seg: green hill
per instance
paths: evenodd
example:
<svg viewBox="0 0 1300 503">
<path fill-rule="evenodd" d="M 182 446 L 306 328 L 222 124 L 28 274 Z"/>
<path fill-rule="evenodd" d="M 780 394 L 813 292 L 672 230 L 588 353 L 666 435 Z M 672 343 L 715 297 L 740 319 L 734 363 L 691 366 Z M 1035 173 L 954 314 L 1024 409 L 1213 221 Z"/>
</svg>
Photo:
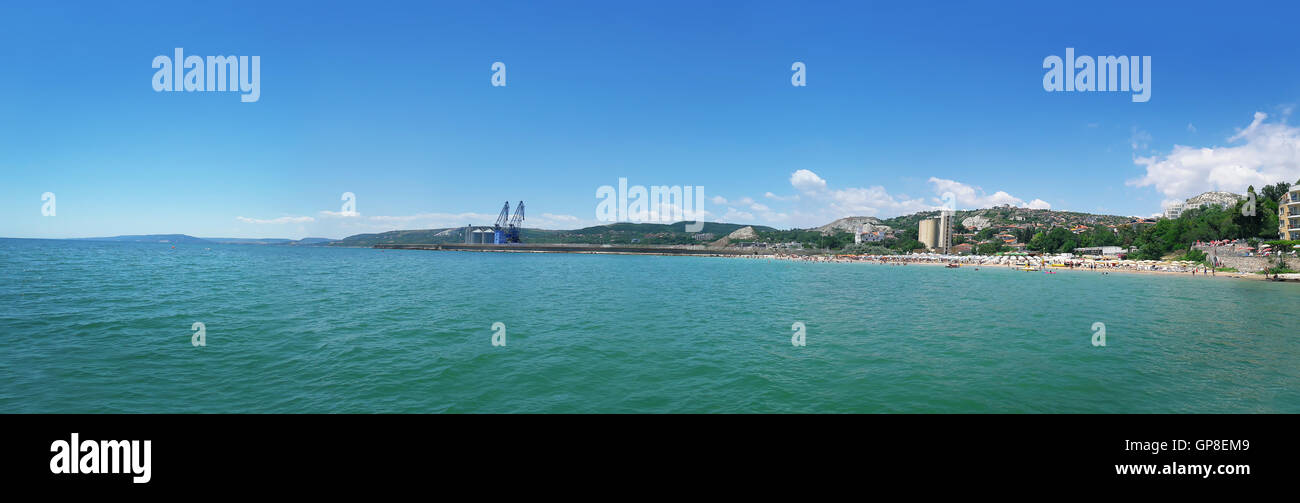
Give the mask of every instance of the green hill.
<svg viewBox="0 0 1300 503">
<path fill-rule="evenodd" d="M 148 243 L 185 244 L 211 244 L 212 242 L 205 239 L 182 234 L 154 234 L 150 235 L 127 235 L 107 237 L 82 238 L 82 240 L 93 241 L 102 241 L 125 242 Z"/>
<path fill-rule="evenodd" d="M 968 218 L 981 216 L 993 227 L 1023 226 L 1038 227 L 1049 227 L 1053 226 L 1068 227 L 1079 225 L 1095 226 L 1100 225 L 1118 225 L 1130 223 L 1134 217 L 1094 214 L 1077 212 L 1011 207 L 999 207 L 970 210 L 959 210 L 954 212 L 954 222 L 959 223 Z M 881 220 L 882 224 L 889 226 L 896 230 L 916 229 L 921 220 L 938 216 L 940 211 L 924 211 L 916 213 Z"/>
<path fill-rule="evenodd" d="M 697 233 L 687 232 L 685 228 L 688 222 L 679 222 L 671 224 L 634 223 L 616 223 L 571 230 L 522 229 L 521 238 L 526 243 L 572 243 L 605 244 L 701 244 L 721 238 L 734 231 L 747 226 L 742 224 L 704 222 L 702 230 Z M 350 236 L 338 241 L 331 242 L 328 246 L 369 247 L 378 244 L 421 244 L 464 243 L 465 239 L 463 227 L 417 230 L 402 230 Z M 753 226 L 756 231 L 775 231 L 771 227 Z"/>
</svg>

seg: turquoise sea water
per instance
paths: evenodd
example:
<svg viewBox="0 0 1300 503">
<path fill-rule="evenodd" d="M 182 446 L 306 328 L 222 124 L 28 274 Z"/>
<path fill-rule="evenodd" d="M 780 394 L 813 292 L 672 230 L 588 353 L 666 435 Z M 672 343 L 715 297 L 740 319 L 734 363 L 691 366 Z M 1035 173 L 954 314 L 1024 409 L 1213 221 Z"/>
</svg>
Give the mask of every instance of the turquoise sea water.
<svg viewBox="0 0 1300 503">
<path fill-rule="evenodd" d="M 725 258 L 478 253 L 223 245 L 177 245 L 0 239 L 0 412 L 1247 412 L 1300 412 L 1300 285 L 1253 281 L 1072 272 L 1049 275 L 1000 269 L 798 263 Z M 805 323 L 807 346 L 791 346 L 791 324 Z M 1092 347 L 1093 322 L 1105 323 L 1107 347 Z M 195 321 L 206 325 L 206 348 L 190 344 Z M 506 347 L 492 346 L 493 322 L 506 324 Z"/>
</svg>

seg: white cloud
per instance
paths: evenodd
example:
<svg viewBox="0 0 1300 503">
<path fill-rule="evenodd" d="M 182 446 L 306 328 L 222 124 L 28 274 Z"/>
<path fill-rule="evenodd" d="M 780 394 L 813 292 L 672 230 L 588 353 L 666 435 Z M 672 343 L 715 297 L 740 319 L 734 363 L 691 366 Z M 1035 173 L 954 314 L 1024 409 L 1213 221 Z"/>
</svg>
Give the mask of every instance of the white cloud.
<svg viewBox="0 0 1300 503">
<path fill-rule="evenodd" d="M 721 220 L 725 222 L 743 223 L 747 223 L 754 220 L 754 214 L 742 211 L 729 207 L 727 212 L 722 215 Z"/>
<path fill-rule="evenodd" d="M 1249 125 L 1226 140 L 1231 144 L 1239 141 L 1240 145 L 1221 147 L 1198 147 L 1175 145 L 1168 154 L 1135 158 L 1134 163 L 1145 168 L 1147 173 L 1143 177 L 1127 182 L 1131 186 L 1153 187 L 1166 198 L 1166 202 L 1182 200 L 1205 191 L 1220 190 L 1243 193 L 1249 184 L 1258 188 L 1281 181 L 1294 182 L 1300 175 L 1300 129 L 1281 122 L 1266 124 L 1267 114 L 1258 111 Z"/>
<path fill-rule="evenodd" d="M 340 233 L 352 233 L 379 232 L 395 230 L 426 229 L 460 227 L 467 225 L 491 225 L 499 215 L 469 212 L 457 213 L 429 212 L 406 215 L 375 215 L 362 218 L 337 220 L 330 221 Z M 573 215 L 548 213 L 542 213 L 538 215 L 529 215 L 523 226 L 530 228 L 559 229 L 570 229 L 598 225 L 595 219 L 585 220 Z"/>
<path fill-rule="evenodd" d="M 764 197 L 778 201 L 788 202 L 789 201 L 795 201 L 799 200 L 799 195 L 795 194 L 790 196 L 779 196 L 769 191 L 764 194 Z"/>
<path fill-rule="evenodd" d="M 826 202 L 838 218 L 846 216 L 892 216 L 926 210 L 933 209 L 934 205 L 928 203 L 922 198 L 910 198 L 905 195 L 892 196 L 883 186 L 878 185 L 866 188 L 851 188 L 829 191 Z"/>
<path fill-rule="evenodd" d="M 810 170 L 800 169 L 791 175 L 790 184 L 801 193 L 800 208 L 792 212 L 777 212 L 764 205 L 753 205 L 749 208 L 755 211 L 764 219 L 774 223 L 778 222 L 807 227 L 820 225 L 847 216 L 875 216 L 884 218 L 939 208 L 943 202 L 941 198 L 947 192 L 953 193 L 958 209 L 983 208 L 1007 204 L 1031 208 L 1050 209 L 1051 205 L 1042 199 L 1035 199 L 1029 203 L 1002 190 L 990 194 L 978 187 L 951 180 L 932 177 L 928 180 L 934 193 L 934 197 L 912 197 L 905 194 L 892 194 L 882 186 L 854 187 L 839 189 L 832 188 L 826 180 Z M 783 199 L 768 191 L 764 196 L 779 201 Z M 727 215 L 742 213 L 733 209 Z"/>
<path fill-rule="evenodd" d="M 357 217 L 361 216 L 359 212 L 353 211 L 341 211 L 337 212 L 333 211 L 323 210 L 319 212 L 322 216 L 337 217 L 341 217 L 345 218 L 350 217 Z"/>
<path fill-rule="evenodd" d="M 1131 130 L 1130 144 L 1133 151 L 1144 150 L 1148 149 L 1148 145 L 1153 139 L 1149 132 L 1137 129 L 1135 125 Z"/>
<path fill-rule="evenodd" d="M 371 222 L 388 223 L 419 223 L 425 226 L 434 228 L 463 226 L 469 224 L 482 225 L 496 221 L 497 215 L 493 215 L 478 213 L 434 213 L 389 216 L 383 215 L 370 216 L 365 219 Z"/>
<path fill-rule="evenodd" d="M 1051 205 L 1045 201 L 1037 199 L 1029 203 L 1004 191 L 998 191 L 992 194 L 987 194 L 982 188 L 965 184 L 957 181 L 932 177 L 927 181 L 932 184 L 936 194 L 942 195 L 950 192 L 954 195 L 956 204 L 958 209 L 980 208 L 987 208 L 1006 204 L 1039 209 L 1050 209 Z"/>
<path fill-rule="evenodd" d="M 799 169 L 792 174 L 790 178 L 790 182 L 793 187 L 801 192 L 810 193 L 820 192 L 825 190 L 827 186 L 827 182 L 810 170 L 804 169 Z"/>
<path fill-rule="evenodd" d="M 235 219 L 241 222 L 255 224 L 277 224 L 300 223 L 312 222 L 316 220 L 313 217 L 305 216 L 286 216 L 269 219 L 258 219 L 240 216 Z"/>
<path fill-rule="evenodd" d="M 526 227 L 534 228 L 555 229 L 572 229 L 586 227 L 598 224 L 594 219 L 585 221 L 577 216 L 565 214 L 543 213 L 536 217 L 529 217 L 525 222 Z"/>
<path fill-rule="evenodd" d="M 556 221 L 573 221 L 575 222 L 579 220 L 576 216 L 560 214 L 544 213 L 542 215 L 543 218 Z"/>
<path fill-rule="evenodd" d="M 713 196 L 710 200 L 713 204 L 718 205 L 727 205 L 727 199 L 721 196 Z"/>
</svg>

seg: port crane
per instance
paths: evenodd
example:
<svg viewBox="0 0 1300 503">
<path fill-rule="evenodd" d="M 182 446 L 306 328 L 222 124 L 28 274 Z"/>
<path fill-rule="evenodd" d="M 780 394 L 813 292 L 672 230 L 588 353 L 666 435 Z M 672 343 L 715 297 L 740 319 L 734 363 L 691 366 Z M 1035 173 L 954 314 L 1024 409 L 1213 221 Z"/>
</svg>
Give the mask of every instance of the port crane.
<svg viewBox="0 0 1300 503">
<path fill-rule="evenodd" d="M 525 217 L 524 212 L 524 202 L 520 201 L 512 217 L 510 213 L 510 206 L 508 201 L 506 201 L 496 221 L 493 226 L 494 236 L 494 244 L 521 243 L 521 235 L 522 223 Z"/>
<path fill-rule="evenodd" d="M 514 213 L 508 224 L 506 235 L 507 243 L 522 243 L 521 239 L 522 223 L 525 217 L 524 206 L 524 202 L 520 201 L 516 208 Z"/>
</svg>

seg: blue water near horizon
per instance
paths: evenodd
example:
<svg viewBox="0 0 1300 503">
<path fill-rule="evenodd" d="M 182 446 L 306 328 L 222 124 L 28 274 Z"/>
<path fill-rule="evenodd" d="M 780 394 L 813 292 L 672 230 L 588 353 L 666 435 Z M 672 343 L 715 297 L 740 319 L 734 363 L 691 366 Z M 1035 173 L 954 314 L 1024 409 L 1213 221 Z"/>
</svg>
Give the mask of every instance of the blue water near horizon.
<svg viewBox="0 0 1300 503">
<path fill-rule="evenodd" d="M 677 412 L 982 413 L 1253 413 L 1300 412 L 1300 342 L 1295 331 L 1300 288 L 1294 284 L 1224 279 L 1075 272 L 1047 275 L 1003 269 L 808 263 L 732 258 L 445 252 L 247 245 L 199 245 L 0 239 L 0 413 L 58 413 Z M 807 347 L 790 345 L 792 323 L 806 324 Z M 207 347 L 191 346 L 192 323 L 206 324 Z M 1093 322 L 1106 324 L 1107 347 L 1091 346 Z M 506 347 L 492 347 L 493 322 L 506 324 Z"/>
</svg>

